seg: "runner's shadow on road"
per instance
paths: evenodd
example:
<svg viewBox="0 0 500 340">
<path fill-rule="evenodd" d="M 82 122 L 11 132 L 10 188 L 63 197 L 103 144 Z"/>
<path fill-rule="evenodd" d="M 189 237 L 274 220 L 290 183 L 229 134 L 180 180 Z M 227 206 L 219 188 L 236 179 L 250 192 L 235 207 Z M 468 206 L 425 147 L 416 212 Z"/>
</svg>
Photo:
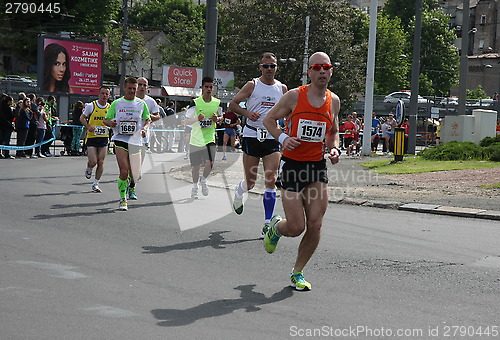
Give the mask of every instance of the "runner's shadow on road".
<svg viewBox="0 0 500 340">
<path fill-rule="evenodd" d="M 45 214 L 36 215 L 31 218 L 33 220 L 46 220 L 60 218 L 88 217 L 92 214 L 96 214 L 100 215 L 105 214 L 124 214 L 124 212 L 119 212 L 116 205 L 118 200 L 113 200 L 113 201 L 93 203 L 82 204 L 60 205 L 53 205 L 51 209 L 71 208 L 92 207 L 97 206 L 101 207 L 93 212 L 86 211 L 72 212 L 51 215 Z M 142 208 L 163 207 L 167 206 L 172 204 L 172 202 L 147 202 L 149 203 L 135 204 L 129 204 L 129 210 L 133 210 Z M 102 207 L 106 204 L 114 206 L 112 207 Z"/>
<path fill-rule="evenodd" d="M 242 309 L 248 312 L 256 312 L 261 310 L 261 306 L 282 301 L 293 296 L 294 292 L 293 288 L 289 287 L 285 287 L 280 291 L 268 298 L 262 293 L 253 291 L 255 284 L 237 286 L 233 289 L 241 291 L 239 299 L 224 299 L 207 302 L 191 308 L 185 309 L 156 309 L 151 311 L 154 317 L 161 321 L 156 324 L 163 327 L 183 326 L 193 323 L 198 320 L 226 315 L 230 314 L 235 311 Z"/>
<path fill-rule="evenodd" d="M 183 250 L 203 248 L 207 247 L 211 247 L 215 249 L 225 249 L 226 245 L 236 244 L 261 240 L 258 238 L 250 239 L 246 239 L 231 241 L 225 240 L 222 234 L 229 232 L 230 231 L 219 231 L 217 232 L 211 232 L 207 240 L 201 240 L 183 243 L 176 244 L 167 246 L 143 246 L 144 251 L 142 252 L 145 254 L 150 254 L 167 253 L 176 250 Z"/>
</svg>

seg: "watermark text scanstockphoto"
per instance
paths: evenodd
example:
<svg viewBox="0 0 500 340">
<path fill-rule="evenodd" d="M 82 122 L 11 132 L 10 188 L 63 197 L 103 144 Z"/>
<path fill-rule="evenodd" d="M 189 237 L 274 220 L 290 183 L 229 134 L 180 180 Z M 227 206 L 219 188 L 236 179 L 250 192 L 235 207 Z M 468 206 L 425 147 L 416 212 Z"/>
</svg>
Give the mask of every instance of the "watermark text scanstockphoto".
<svg viewBox="0 0 500 340">
<path fill-rule="evenodd" d="M 497 325 L 493 326 L 454 326 L 450 325 L 432 326 L 425 328 L 400 328 L 380 327 L 376 328 L 360 325 L 351 326 L 343 328 L 338 328 L 325 325 L 318 328 L 302 328 L 295 326 L 291 326 L 289 330 L 289 335 L 293 337 L 306 337 L 341 338 L 351 337 L 355 338 L 359 337 L 366 338 L 374 337 L 403 338 L 458 338 L 462 337 L 489 338 L 487 337 L 495 338 L 499 336 L 499 329 Z"/>
</svg>

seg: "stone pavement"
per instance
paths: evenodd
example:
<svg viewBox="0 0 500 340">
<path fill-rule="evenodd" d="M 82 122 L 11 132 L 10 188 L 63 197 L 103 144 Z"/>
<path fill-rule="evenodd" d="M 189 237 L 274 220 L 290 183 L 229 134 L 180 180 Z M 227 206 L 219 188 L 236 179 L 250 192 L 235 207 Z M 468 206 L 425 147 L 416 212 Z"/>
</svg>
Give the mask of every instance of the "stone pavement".
<svg viewBox="0 0 500 340">
<path fill-rule="evenodd" d="M 461 191 L 453 192 L 442 195 L 431 195 L 432 188 L 421 186 L 410 190 L 394 183 L 389 175 L 380 175 L 364 168 L 359 163 L 363 162 L 363 158 L 348 158 L 344 156 L 336 166 L 329 166 L 329 198 L 331 203 L 356 205 L 390 209 L 397 209 L 417 212 L 487 219 L 500 220 L 500 211 L 495 207 L 500 207 L 500 199 L 496 197 L 473 197 L 464 195 Z M 208 180 L 208 185 L 234 190 L 235 187 L 243 177 L 242 158 L 242 153 L 227 153 L 227 161 L 221 161 L 222 155 L 219 151 L 216 157 L 214 169 Z M 173 177 L 191 183 L 191 169 L 187 159 L 184 165 L 174 167 L 169 171 Z M 263 170 L 261 164 L 256 185 L 250 192 L 254 194 L 263 194 L 264 190 L 263 181 Z M 457 203 L 452 206 L 445 205 L 448 202 Z"/>
</svg>

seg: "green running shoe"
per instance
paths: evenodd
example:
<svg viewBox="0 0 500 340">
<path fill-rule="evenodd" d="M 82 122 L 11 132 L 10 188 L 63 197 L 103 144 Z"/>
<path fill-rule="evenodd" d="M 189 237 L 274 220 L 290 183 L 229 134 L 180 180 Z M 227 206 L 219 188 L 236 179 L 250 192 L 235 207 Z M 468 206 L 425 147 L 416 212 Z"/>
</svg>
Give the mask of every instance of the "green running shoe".
<svg viewBox="0 0 500 340">
<path fill-rule="evenodd" d="M 260 239 L 264 239 L 266 234 L 269 229 L 270 225 L 270 223 L 265 223 L 262 229 L 261 236 L 260 234 Z"/>
<path fill-rule="evenodd" d="M 269 227 L 267 232 L 264 238 L 264 246 L 267 252 L 272 254 L 275 250 L 278 242 L 281 237 L 281 235 L 277 234 L 277 233 L 275 229 L 276 224 L 282 220 L 282 217 L 278 215 L 274 215 L 269 223 Z"/>
<path fill-rule="evenodd" d="M 127 201 L 128 200 L 122 199 L 121 199 L 119 203 L 119 208 L 117 208 L 121 211 L 126 211 L 128 210 Z"/>
<path fill-rule="evenodd" d="M 291 274 L 290 276 L 291 282 L 290 286 L 295 288 L 295 289 L 300 291 L 307 290 L 311 290 L 311 284 L 304 279 L 303 271 L 298 272 L 294 270 Z"/>
<path fill-rule="evenodd" d="M 235 193 L 233 204 L 233 209 L 235 212 L 235 213 L 239 215 L 242 214 L 243 210 L 243 203 L 242 198 L 238 198 Z"/>
</svg>

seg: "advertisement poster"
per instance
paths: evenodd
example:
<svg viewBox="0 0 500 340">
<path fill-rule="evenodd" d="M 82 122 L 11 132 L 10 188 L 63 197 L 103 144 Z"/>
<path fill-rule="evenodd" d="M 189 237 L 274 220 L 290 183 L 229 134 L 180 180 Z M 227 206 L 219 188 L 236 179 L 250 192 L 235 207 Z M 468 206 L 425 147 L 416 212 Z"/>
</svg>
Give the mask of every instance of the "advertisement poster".
<svg viewBox="0 0 500 340">
<path fill-rule="evenodd" d="M 97 95 L 102 82 L 102 73 L 104 54 L 103 42 L 89 41 L 41 36 L 39 41 L 38 62 L 38 82 L 41 90 L 46 93 L 64 93 L 84 95 Z"/>
</svg>

